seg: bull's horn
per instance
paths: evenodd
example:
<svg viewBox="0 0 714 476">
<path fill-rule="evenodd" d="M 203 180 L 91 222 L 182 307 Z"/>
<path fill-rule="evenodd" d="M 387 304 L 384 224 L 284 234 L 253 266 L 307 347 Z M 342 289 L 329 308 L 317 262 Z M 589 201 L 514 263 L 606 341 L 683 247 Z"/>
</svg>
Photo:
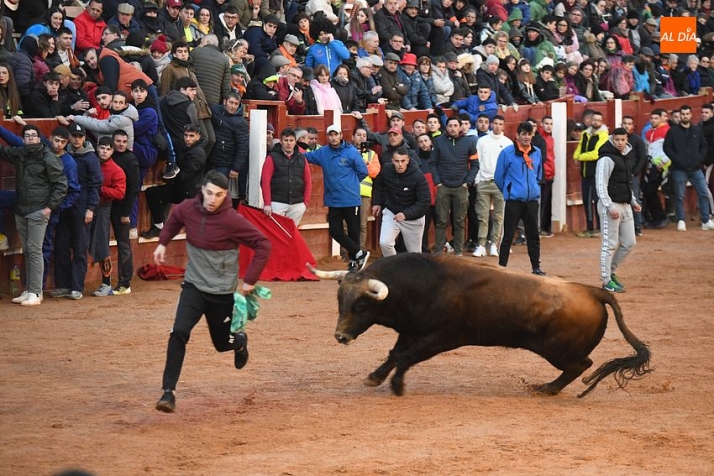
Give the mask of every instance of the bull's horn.
<svg viewBox="0 0 714 476">
<path fill-rule="evenodd" d="M 370 292 L 368 295 L 374 299 L 378 301 L 384 300 L 387 296 L 389 292 L 387 285 L 381 281 L 374 279 L 368 279 L 368 288 Z"/>
<path fill-rule="evenodd" d="M 308 263 L 306 263 L 308 270 L 318 277 L 322 279 L 329 280 L 341 280 L 344 278 L 348 271 L 326 271 L 318 270 Z"/>
</svg>

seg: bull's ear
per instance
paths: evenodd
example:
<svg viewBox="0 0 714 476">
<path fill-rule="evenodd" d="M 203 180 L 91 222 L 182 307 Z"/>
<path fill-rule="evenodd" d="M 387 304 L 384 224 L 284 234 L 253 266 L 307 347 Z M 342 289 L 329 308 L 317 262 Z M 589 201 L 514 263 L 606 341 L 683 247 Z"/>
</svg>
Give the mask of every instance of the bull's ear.
<svg viewBox="0 0 714 476">
<path fill-rule="evenodd" d="M 369 297 L 375 300 L 380 301 L 384 300 L 388 295 L 389 291 L 387 285 L 381 281 L 374 279 L 369 279 L 367 285 L 369 291 L 367 294 Z"/>
</svg>

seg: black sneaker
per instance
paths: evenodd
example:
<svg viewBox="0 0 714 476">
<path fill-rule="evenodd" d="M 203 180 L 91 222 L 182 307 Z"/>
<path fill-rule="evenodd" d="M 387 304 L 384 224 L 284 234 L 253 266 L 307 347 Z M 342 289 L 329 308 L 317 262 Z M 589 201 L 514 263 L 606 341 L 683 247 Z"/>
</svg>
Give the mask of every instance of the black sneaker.
<svg viewBox="0 0 714 476">
<path fill-rule="evenodd" d="M 516 246 L 519 246 L 526 245 L 526 238 L 522 235 L 521 235 L 512 243 Z"/>
<path fill-rule="evenodd" d="M 175 397 L 174 393 L 170 390 L 165 390 L 164 393 L 156 405 L 156 409 L 163 412 L 169 413 L 173 413 L 175 409 Z"/>
<path fill-rule="evenodd" d="M 176 177 L 180 171 L 180 168 L 174 163 L 167 163 L 164 167 L 162 171 L 162 177 L 166 180 L 170 180 Z"/>
<path fill-rule="evenodd" d="M 532 270 L 532 274 L 540 276 L 546 276 L 546 273 L 539 268 L 536 268 Z"/>
<path fill-rule="evenodd" d="M 160 236 L 161 230 L 162 229 L 160 229 L 154 225 L 152 225 L 150 229 L 141 233 L 140 234 L 141 237 L 145 239 L 152 239 L 157 238 Z"/>
<path fill-rule="evenodd" d="M 370 252 L 366 250 L 360 250 L 355 257 L 354 263 L 356 263 L 356 271 L 362 271 L 366 267 L 367 261 L 370 256 Z"/>
<path fill-rule="evenodd" d="M 247 345 L 247 335 L 242 331 L 236 333 L 234 337 L 235 348 L 234 353 L 234 364 L 237 369 L 242 369 L 247 363 L 249 356 Z"/>
</svg>

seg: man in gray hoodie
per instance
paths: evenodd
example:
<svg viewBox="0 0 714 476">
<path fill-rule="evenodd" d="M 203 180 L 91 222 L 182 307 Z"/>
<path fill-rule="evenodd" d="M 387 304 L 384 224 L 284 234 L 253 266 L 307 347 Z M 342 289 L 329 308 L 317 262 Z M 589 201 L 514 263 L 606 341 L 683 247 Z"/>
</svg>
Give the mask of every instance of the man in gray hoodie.
<svg viewBox="0 0 714 476">
<path fill-rule="evenodd" d="M 114 91 L 110 108 L 111 115 L 106 119 L 101 120 L 85 116 L 77 116 L 71 115 L 66 117 L 66 121 L 59 120 L 62 124 L 72 122 L 82 126 L 88 131 L 93 132 L 96 136 L 97 140 L 103 137 L 111 137 L 114 132 L 118 130 L 124 130 L 128 136 L 128 148 L 133 150 L 134 136 L 133 123 L 139 119 L 139 114 L 135 107 L 128 102 L 128 96 L 123 91 Z"/>
</svg>

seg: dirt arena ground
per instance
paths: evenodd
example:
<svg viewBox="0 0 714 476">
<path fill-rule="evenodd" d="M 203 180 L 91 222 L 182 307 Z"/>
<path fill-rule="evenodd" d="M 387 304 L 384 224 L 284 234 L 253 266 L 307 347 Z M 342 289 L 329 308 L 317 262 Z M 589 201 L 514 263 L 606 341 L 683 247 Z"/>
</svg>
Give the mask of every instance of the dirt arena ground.
<svg viewBox="0 0 714 476">
<path fill-rule="evenodd" d="M 241 372 L 232 367 L 232 353 L 218 354 L 213 349 L 203 321 L 193 333 L 177 394 L 177 413 L 168 415 L 156 411 L 166 346 L 179 291 L 179 282 L 134 282 L 132 295 L 75 302 L 48 298 L 39 308 L 23 308 L 1 299 L 2 330 L 0 344 L 0 475 L 49 475 L 66 468 L 79 467 L 99 475 L 463 475 L 467 474 L 696 475 L 714 474 L 714 380 L 714 232 L 702 232 L 692 221 L 686 234 L 669 229 L 647 232 L 619 273 L 629 290 L 619 298 L 630 330 L 651 347 L 655 372 L 619 391 L 611 376 L 583 400 L 575 396 L 585 388 L 578 379 L 555 398 L 532 394 L 527 385 L 551 380 L 559 373 L 538 356 L 522 350 L 464 347 L 421 364 L 406 374 L 406 395 L 394 398 L 386 384 L 376 388 L 364 387 L 361 380 L 384 360 L 396 337 L 390 329 L 373 328 L 348 347 L 340 346 L 333 337 L 337 314 L 335 282 L 270 283 L 275 298 L 263 304 L 259 318 L 249 325 L 251 361 Z M 543 241 L 543 269 L 552 276 L 598 285 L 598 241 L 566 235 Z M 596 365 L 631 352 L 611 316 L 606 336 L 592 355 Z M 528 271 L 525 247 L 517 247 L 510 266 Z"/>
</svg>

